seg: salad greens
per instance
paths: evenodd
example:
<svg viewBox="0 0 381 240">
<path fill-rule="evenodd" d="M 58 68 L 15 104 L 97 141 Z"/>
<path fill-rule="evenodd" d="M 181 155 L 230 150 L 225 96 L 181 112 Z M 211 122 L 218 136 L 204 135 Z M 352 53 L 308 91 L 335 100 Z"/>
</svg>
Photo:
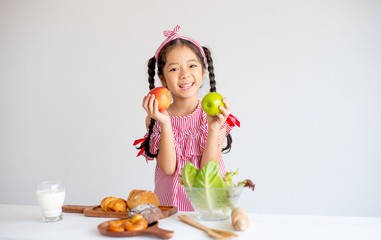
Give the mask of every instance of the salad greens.
<svg viewBox="0 0 381 240">
<path fill-rule="evenodd" d="M 238 174 L 238 170 L 234 172 L 226 172 L 225 181 L 219 170 L 219 164 L 213 160 L 210 160 L 200 171 L 190 162 L 186 163 L 182 170 L 182 179 L 184 187 L 205 188 L 228 187 L 232 187 L 234 186 L 233 182 L 232 177 Z"/>
<path fill-rule="evenodd" d="M 193 164 L 188 162 L 182 169 L 182 179 L 184 187 L 191 188 L 187 192 L 195 205 L 201 208 L 212 212 L 216 208 L 224 208 L 227 210 L 231 208 L 233 204 L 230 200 L 229 196 L 234 195 L 234 190 L 228 187 L 235 187 L 231 178 L 239 172 L 228 172 L 225 177 L 225 181 L 219 170 L 219 164 L 211 159 L 200 171 Z"/>
<path fill-rule="evenodd" d="M 236 172 L 231 171 L 226 173 L 225 180 L 225 185 L 229 187 L 233 187 L 234 185 L 232 178 L 234 176 L 238 174 L 238 170 L 234 171 Z"/>
<path fill-rule="evenodd" d="M 182 181 L 184 186 L 187 187 L 192 187 L 194 180 L 196 176 L 199 171 L 192 163 L 189 162 L 183 167 L 182 172 Z"/>
<path fill-rule="evenodd" d="M 210 188 L 221 187 L 225 187 L 225 185 L 224 180 L 219 170 L 219 164 L 214 161 L 209 161 L 209 163 L 204 166 L 196 175 L 194 179 L 192 187 L 197 188 Z"/>
<path fill-rule="evenodd" d="M 242 188 L 235 188 L 238 187 L 248 187 L 254 190 L 255 184 L 249 179 L 244 180 L 235 184 L 233 182 L 232 177 L 238 174 L 238 170 L 234 172 L 227 172 L 224 179 L 220 172 L 218 163 L 212 160 L 210 160 L 200 171 L 190 162 L 186 163 L 182 170 L 181 177 L 182 183 L 185 188 L 186 193 L 195 209 L 201 209 L 210 213 L 211 214 L 216 210 L 218 210 L 227 213 L 234 207 L 235 202 L 239 197 Z"/>
</svg>

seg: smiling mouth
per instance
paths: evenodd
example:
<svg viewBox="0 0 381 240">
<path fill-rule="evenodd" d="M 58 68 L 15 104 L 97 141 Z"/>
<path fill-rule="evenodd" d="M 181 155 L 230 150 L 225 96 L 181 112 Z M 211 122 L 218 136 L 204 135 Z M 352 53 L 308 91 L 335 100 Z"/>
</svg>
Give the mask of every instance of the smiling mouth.
<svg viewBox="0 0 381 240">
<path fill-rule="evenodd" d="M 191 83 L 180 85 L 180 87 L 182 90 L 186 90 L 190 88 L 194 85 L 194 82 L 191 82 Z"/>
</svg>

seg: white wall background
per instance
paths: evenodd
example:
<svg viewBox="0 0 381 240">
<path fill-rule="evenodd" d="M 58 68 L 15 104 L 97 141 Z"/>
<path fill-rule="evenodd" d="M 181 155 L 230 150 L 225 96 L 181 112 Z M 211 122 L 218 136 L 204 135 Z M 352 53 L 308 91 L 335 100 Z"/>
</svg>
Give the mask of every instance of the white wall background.
<svg viewBox="0 0 381 240">
<path fill-rule="evenodd" d="M 232 132 L 234 142 L 232 151 L 225 158 L 227 168 L 240 171 L 238 179 L 252 178 L 257 186 L 254 192 L 246 190 L 239 204 L 256 213 L 318 214 L 325 215 L 381 216 L 381 55 L 381 0 L 313 0 L 187 1 L 47 1 L 0 0 L 0 203 L 21 204 L 37 204 L 34 193 L 36 182 L 49 179 L 61 179 L 66 183 L 67 193 L 66 204 L 98 204 L 103 197 L 111 195 L 125 198 L 131 189 L 153 189 L 154 162 L 147 165 L 143 158 L 137 158 L 132 142 L 143 135 L 145 113 L 141 106 L 141 100 L 148 90 L 146 64 L 164 38 L 162 32 L 180 24 L 182 34 L 196 39 L 203 45 L 210 47 L 214 55 L 218 91 L 228 98 L 232 106 L 232 113 L 240 118 L 242 126 Z"/>
</svg>

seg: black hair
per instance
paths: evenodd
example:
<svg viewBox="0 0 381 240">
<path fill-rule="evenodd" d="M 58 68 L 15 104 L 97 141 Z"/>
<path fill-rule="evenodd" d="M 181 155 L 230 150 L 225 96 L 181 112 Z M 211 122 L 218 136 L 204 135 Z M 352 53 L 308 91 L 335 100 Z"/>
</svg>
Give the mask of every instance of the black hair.
<svg viewBox="0 0 381 240">
<path fill-rule="evenodd" d="M 177 46 L 185 46 L 191 49 L 195 53 L 198 58 L 199 62 L 202 64 L 202 68 L 208 70 L 209 76 L 210 92 L 216 92 L 216 84 L 214 70 L 213 62 L 210 51 L 207 47 L 203 47 L 206 59 L 207 67 L 204 61 L 203 56 L 197 46 L 190 41 L 178 38 L 167 43 L 162 49 L 158 57 L 157 66 L 158 71 L 156 72 L 159 76 L 163 74 L 162 70 L 165 65 L 166 57 L 167 53 L 172 49 Z M 149 127 L 148 128 L 148 135 L 146 139 L 143 143 L 138 149 L 144 148 L 146 155 L 153 158 L 157 157 L 158 153 L 151 154 L 150 149 L 150 139 L 155 123 L 155 119 L 151 118 Z M 148 68 L 148 75 L 149 89 L 152 90 L 155 86 L 155 73 L 156 61 L 155 56 L 149 59 L 147 66 Z M 227 153 L 231 151 L 232 139 L 230 132 L 227 136 L 227 142 L 226 146 L 222 150 L 223 153 Z"/>
</svg>

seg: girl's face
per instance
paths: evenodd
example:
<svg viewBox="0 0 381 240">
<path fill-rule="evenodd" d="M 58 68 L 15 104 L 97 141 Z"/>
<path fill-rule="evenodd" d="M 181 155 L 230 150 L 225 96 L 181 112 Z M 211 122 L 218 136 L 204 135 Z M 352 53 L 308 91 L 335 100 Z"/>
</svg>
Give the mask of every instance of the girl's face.
<svg viewBox="0 0 381 240">
<path fill-rule="evenodd" d="M 177 46 L 168 52 L 166 58 L 166 63 L 163 68 L 162 74 L 160 77 L 162 84 L 167 87 L 173 93 L 174 99 L 179 98 L 183 99 L 188 98 L 194 98 L 198 99 L 198 92 L 204 78 L 205 72 L 195 53 L 189 48 L 185 46 Z"/>
</svg>

